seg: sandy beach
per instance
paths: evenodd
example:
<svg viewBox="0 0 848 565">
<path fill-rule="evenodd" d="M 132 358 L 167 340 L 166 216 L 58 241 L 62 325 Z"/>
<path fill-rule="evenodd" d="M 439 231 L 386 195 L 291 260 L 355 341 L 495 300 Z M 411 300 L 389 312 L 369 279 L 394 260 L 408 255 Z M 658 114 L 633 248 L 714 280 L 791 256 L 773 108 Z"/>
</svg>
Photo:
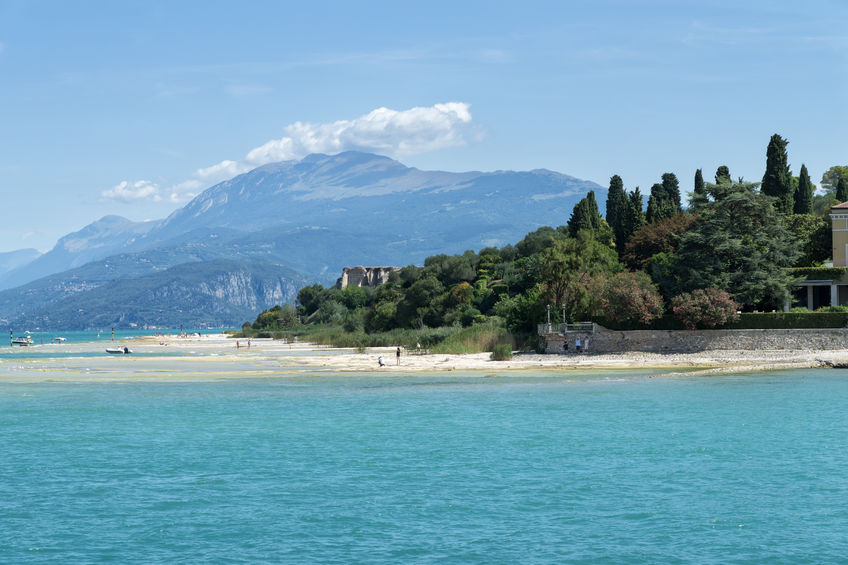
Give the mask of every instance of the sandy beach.
<svg viewBox="0 0 848 565">
<path fill-rule="evenodd" d="M 509 361 L 492 361 L 488 353 L 455 355 L 447 354 L 425 354 L 403 349 L 399 364 L 393 347 L 370 348 L 364 353 L 351 349 L 326 347 L 308 343 L 290 343 L 269 339 L 251 339 L 249 348 L 245 339 L 234 339 L 221 334 L 183 337 L 175 336 L 137 338 L 133 342 L 134 349 L 147 351 L 166 350 L 172 353 L 181 348 L 216 355 L 216 359 L 243 360 L 288 362 L 301 368 L 318 371 L 349 372 L 377 371 L 410 373 L 441 371 L 497 371 L 619 369 L 633 368 L 662 370 L 666 374 L 677 367 L 689 375 L 694 371 L 707 373 L 714 372 L 743 371 L 820 367 L 836 364 L 848 364 L 848 350 L 805 351 L 793 350 L 719 350 L 690 353 L 672 353 L 666 354 L 639 352 L 608 354 L 589 353 L 562 355 L 549 355 L 533 353 L 516 353 Z M 380 367 L 377 360 L 382 356 L 385 366 Z"/>
</svg>

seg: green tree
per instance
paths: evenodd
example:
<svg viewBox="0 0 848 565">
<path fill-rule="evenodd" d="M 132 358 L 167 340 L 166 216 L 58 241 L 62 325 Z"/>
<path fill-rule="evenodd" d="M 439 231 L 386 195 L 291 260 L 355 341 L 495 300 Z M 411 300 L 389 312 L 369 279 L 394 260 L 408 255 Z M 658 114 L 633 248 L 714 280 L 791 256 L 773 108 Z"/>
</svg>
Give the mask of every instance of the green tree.
<svg viewBox="0 0 848 565">
<path fill-rule="evenodd" d="M 785 269 L 796 264 L 800 246 L 785 225 L 783 216 L 776 214 L 772 199 L 754 189 L 754 183 L 735 183 L 722 200 L 711 203 L 700 212 L 696 224 L 681 237 L 679 247 L 665 267 L 663 276 L 658 278 L 667 296 L 712 287 L 729 292 L 733 298 L 749 307 L 780 308 L 790 296 L 790 292 L 795 280 Z"/>
<path fill-rule="evenodd" d="M 665 195 L 665 199 L 670 202 L 675 212 L 678 213 L 682 211 L 681 202 L 681 197 L 679 187 L 679 181 L 674 173 L 664 173 L 662 176 L 662 184 Z"/>
<path fill-rule="evenodd" d="M 629 204 L 622 180 L 618 175 L 611 176 L 608 195 L 606 203 L 606 220 L 613 232 L 615 241 L 616 250 L 621 255 L 623 252 L 626 241 L 630 234 L 627 228 L 628 224 L 628 210 Z"/>
<path fill-rule="evenodd" d="M 835 197 L 838 203 L 842 203 L 848 200 L 848 180 L 844 177 L 840 177 L 836 185 L 835 193 Z"/>
<path fill-rule="evenodd" d="M 670 218 L 664 218 L 652 224 L 647 224 L 633 234 L 627 243 L 624 255 L 622 259 L 628 268 L 634 270 L 646 268 L 651 258 L 660 253 L 673 253 L 677 248 L 680 236 L 688 230 L 695 221 L 695 217 L 688 214 L 678 214 Z"/>
<path fill-rule="evenodd" d="M 848 165 L 844 166 L 832 166 L 822 175 L 821 186 L 826 191 L 831 192 L 835 191 L 839 179 L 842 178 L 848 179 Z"/>
<path fill-rule="evenodd" d="M 786 226 L 800 246 L 801 254 L 795 265 L 799 267 L 817 266 L 830 259 L 832 252 L 832 228 L 829 218 L 813 214 L 794 214 L 785 218 Z"/>
<path fill-rule="evenodd" d="M 788 141 L 775 133 L 771 138 L 767 148 L 766 170 L 762 180 L 761 189 L 763 193 L 776 199 L 775 206 L 778 212 L 785 214 L 791 214 L 794 208 L 793 201 L 794 197 L 791 184 L 792 177 L 788 162 L 788 157 L 786 149 Z"/>
<path fill-rule="evenodd" d="M 599 229 L 601 217 L 593 191 L 589 191 L 587 195 L 574 206 L 571 216 L 567 224 L 567 229 L 569 237 L 575 237 L 579 230 L 587 230 L 593 233 Z"/>
<path fill-rule="evenodd" d="M 715 183 L 718 185 L 728 184 L 728 185 L 732 183 L 732 181 L 729 169 L 726 165 L 718 166 L 715 176 Z"/>
<path fill-rule="evenodd" d="M 598 272 L 616 272 L 621 270 L 617 255 L 611 248 L 597 241 L 589 230 L 581 230 L 576 237 L 557 242 L 543 253 L 540 259 L 540 281 L 557 307 L 564 305 L 572 316 L 575 312 L 585 310 L 585 303 L 588 297 L 580 281 Z"/>
<path fill-rule="evenodd" d="M 638 186 L 628 194 L 629 204 L 627 210 L 627 218 L 625 226 L 629 238 L 635 232 L 645 225 L 646 221 L 643 209 L 643 199 Z"/>
<path fill-rule="evenodd" d="M 661 219 L 670 217 L 675 214 L 675 209 L 673 203 L 667 196 L 666 191 L 662 184 L 656 183 L 652 186 L 648 202 L 645 218 L 647 223 L 653 223 Z"/>
<path fill-rule="evenodd" d="M 802 163 L 798 181 L 798 186 L 795 193 L 794 202 L 794 214 L 809 214 L 812 212 L 813 192 L 813 188 L 806 166 Z"/>
<path fill-rule="evenodd" d="M 692 210 L 696 210 L 705 204 L 709 201 L 704 182 L 701 169 L 700 168 L 696 170 L 694 178 L 694 188 L 690 202 L 690 207 Z"/>
</svg>

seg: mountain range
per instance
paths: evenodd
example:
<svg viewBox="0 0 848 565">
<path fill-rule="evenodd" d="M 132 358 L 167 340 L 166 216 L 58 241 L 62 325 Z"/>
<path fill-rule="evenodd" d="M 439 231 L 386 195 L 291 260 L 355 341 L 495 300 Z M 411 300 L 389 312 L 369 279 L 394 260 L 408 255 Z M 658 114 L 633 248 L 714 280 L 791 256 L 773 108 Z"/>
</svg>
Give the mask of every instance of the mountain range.
<svg viewBox="0 0 848 565">
<path fill-rule="evenodd" d="M 385 156 L 348 151 L 337 155 L 314 154 L 298 160 L 268 164 L 211 187 L 161 221 L 137 222 L 110 215 L 60 239 L 52 250 L 40 256 L 18 255 L 18 263 L 5 270 L 0 258 L 0 319 L 16 325 L 76 328 L 137 325 L 164 325 L 203 319 L 200 304 L 191 306 L 180 292 L 159 293 L 165 273 L 178 274 L 177 281 L 186 288 L 201 288 L 214 271 L 216 280 L 226 280 L 225 270 L 269 285 L 269 267 L 277 269 L 278 294 L 255 290 L 255 300 L 247 299 L 246 285 L 235 302 L 223 292 L 221 299 L 234 307 L 215 314 L 216 324 L 240 325 L 249 309 L 259 311 L 280 302 L 293 302 L 298 287 L 311 281 L 332 284 L 344 266 L 421 264 L 426 256 L 513 243 L 541 225 L 564 225 L 577 201 L 600 185 L 548 170 L 451 173 L 410 168 Z M 130 279 L 134 302 L 149 305 L 129 312 L 125 300 Z M 158 310 L 175 314 L 151 321 L 151 313 Z M 68 307 L 85 314 L 68 316 Z M 113 300 L 103 300 L 103 292 L 109 292 Z"/>
</svg>

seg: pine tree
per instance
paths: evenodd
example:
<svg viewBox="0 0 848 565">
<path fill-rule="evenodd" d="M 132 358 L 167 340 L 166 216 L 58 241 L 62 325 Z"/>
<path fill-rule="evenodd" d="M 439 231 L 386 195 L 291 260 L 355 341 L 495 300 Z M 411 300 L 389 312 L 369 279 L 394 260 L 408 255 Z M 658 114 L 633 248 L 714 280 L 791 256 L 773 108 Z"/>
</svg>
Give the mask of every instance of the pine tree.
<svg viewBox="0 0 848 565">
<path fill-rule="evenodd" d="M 767 156 L 766 169 L 761 186 L 762 193 L 775 198 L 777 211 L 784 214 L 792 213 L 794 207 L 793 202 L 794 197 L 791 182 L 791 172 L 789 168 L 788 159 L 786 148 L 788 141 L 784 139 L 778 134 L 774 134 L 771 138 L 767 148 Z"/>
<path fill-rule="evenodd" d="M 614 175 L 610 180 L 608 196 L 606 203 L 606 220 L 613 232 L 617 251 L 621 254 L 624 252 L 624 245 L 629 235 L 626 228 L 628 209 L 628 201 L 622 180 L 618 175 Z"/>
<path fill-rule="evenodd" d="M 690 208 L 696 210 L 705 204 L 709 201 L 704 182 L 701 169 L 700 168 L 696 170 L 694 178 L 694 188 L 690 202 Z"/>
<path fill-rule="evenodd" d="M 661 267 L 664 272 L 657 272 L 657 277 L 668 296 L 701 288 L 714 287 L 728 292 L 737 300 L 749 307 L 779 308 L 789 299 L 796 279 L 786 268 L 794 266 L 800 255 L 801 242 L 786 228 L 786 217 L 776 213 L 772 199 L 755 190 L 755 184 L 739 182 L 729 187 L 724 198 L 708 205 L 700 212 L 697 223 L 681 236 L 678 249 L 667 265 Z"/>
<path fill-rule="evenodd" d="M 806 166 L 802 164 L 797 188 L 794 199 L 794 214 L 810 214 L 812 211 L 813 189 L 811 181 Z"/>
<path fill-rule="evenodd" d="M 835 196 L 838 202 L 841 203 L 848 201 L 848 182 L 844 177 L 840 177 L 837 183 L 836 187 Z"/>
</svg>

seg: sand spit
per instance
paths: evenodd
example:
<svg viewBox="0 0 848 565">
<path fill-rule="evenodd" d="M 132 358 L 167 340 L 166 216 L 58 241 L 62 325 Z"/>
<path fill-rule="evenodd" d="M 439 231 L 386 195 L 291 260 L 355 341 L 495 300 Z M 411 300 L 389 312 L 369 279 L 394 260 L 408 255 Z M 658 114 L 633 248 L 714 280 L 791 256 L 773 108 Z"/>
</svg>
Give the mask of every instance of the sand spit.
<svg viewBox="0 0 848 565">
<path fill-rule="evenodd" d="M 221 334 L 185 337 L 173 336 L 140 338 L 133 340 L 135 349 L 150 351 L 167 349 L 170 353 L 182 349 L 215 354 L 215 358 L 287 361 L 303 369 L 349 372 L 378 371 L 410 373 L 448 371 L 561 370 L 616 369 L 638 368 L 643 369 L 659 368 L 667 375 L 669 369 L 679 369 L 687 374 L 748 371 L 837 366 L 848 366 L 848 349 L 819 351 L 779 350 L 719 350 L 690 353 L 672 353 L 666 354 L 639 352 L 608 354 L 589 353 L 562 355 L 550 355 L 530 353 L 517 353 L 509 361 L 491 361 L 488 353 L 455 355 L 443 354 L 421 354 L 403 349 L 399 365 L 396 361 L 395 348 L 369 348 L 364 354 L 351 349 L 333 348 L 306 343 L 291 343 L 268 339 L 252 339 L 248 348 L 248 340 L 231 338 Z M 377 361 L 381 355 L 386 366 L 380 368 Z"/>
</svg>

